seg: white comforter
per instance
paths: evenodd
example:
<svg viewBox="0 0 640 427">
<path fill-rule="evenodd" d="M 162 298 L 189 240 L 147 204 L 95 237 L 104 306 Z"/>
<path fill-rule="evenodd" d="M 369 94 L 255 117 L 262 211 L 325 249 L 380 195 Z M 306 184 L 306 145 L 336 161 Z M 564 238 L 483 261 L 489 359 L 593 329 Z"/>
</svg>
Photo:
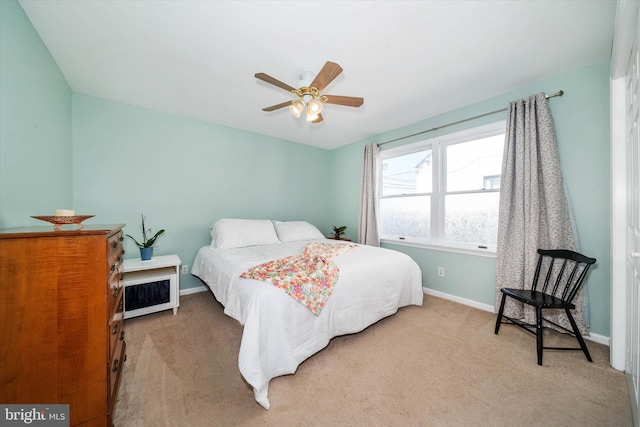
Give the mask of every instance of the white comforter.
<svg viewBox="0 0 640 427">
<path fill-rule="evenodd" d="M 268 385 L 271 378 L 295 372 L 300 363 L 326 346 L 332 337 L 358 332 L 381 319 L 393 314 L 401 307 L 409 305 L 422 305 L 423 299 L 421 272 L 416 263 L 405 254 L 392 250 L 362 245 L 350 252 L 331 258 L 340 268 L 339 279 L 327 303 L 317 317 L 307 308 L 270 283 L 239 278 L 240 274 L 250 268 L 271 260 L 299 254 L 308 240 L 286 243 L 221 250 L 207 246 L 200 249 L 193 263 L 192 274 L 200 278 L 209 286 L 217 300 L 224 306 L 224 312 L 244 325 L 239 355 L 239 369 L 246 381 L 253 387 L 256 401 L 265 408 L 269 409 Z"/>
</svg>

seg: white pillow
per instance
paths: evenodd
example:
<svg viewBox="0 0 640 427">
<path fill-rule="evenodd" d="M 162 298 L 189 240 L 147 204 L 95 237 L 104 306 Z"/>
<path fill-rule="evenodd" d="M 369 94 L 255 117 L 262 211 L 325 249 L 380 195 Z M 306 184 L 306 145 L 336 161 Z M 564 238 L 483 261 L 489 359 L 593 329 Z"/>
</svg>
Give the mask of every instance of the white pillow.
<svg viewBox="0 0 640 427">
<path fill-rule="evenodd" d="M 288 221 L 286 222 L 274 221 L 274 226 L 278 237 L 281 242 L 286 242 L 303 240 L 322 239 L 326 237 L 313 225 L 304 221 Z"/>
<path fill-rule="evenodd" d="M 211 233 L 212 241 L 211 246 L 222 249 L 226 249 L 269 244 L 275 244 L 280 243 L 271 220 L 262 220 L 234 219 L 224 218 L 217 221 L 213 226 Z"/>
</svg>

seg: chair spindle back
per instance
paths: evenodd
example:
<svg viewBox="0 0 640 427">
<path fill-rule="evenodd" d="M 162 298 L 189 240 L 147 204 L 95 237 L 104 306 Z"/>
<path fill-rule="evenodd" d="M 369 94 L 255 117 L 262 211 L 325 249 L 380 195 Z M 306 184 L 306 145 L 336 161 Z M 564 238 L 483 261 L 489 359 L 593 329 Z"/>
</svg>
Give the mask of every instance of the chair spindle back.
<svg viewBox="0 0 640 427">
<path fill-rule="evenodd" d="M 535 290 L 561 298 L 564 302 L 569 303 L 574 299 L 583 283 L 589 268 L 597 261 L 593 258 L 590 258 L 576 252 L 568 250 L 551 250 L 537 249 L 539 255 L 533 282 L 533 290 Z M 546 270 L 544 281 L 540 281 L 540 275 Z M 552 284 L 552 288 L 549 293 L 550 284 Z M 559 265 L 559 270 L 555 269 Z"/>
</svg>

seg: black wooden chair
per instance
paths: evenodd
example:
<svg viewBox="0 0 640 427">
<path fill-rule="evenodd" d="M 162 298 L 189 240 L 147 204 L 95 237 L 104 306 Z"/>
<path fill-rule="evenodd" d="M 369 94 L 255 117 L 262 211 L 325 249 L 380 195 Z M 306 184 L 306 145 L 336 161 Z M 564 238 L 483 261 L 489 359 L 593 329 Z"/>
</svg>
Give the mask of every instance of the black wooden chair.
<svg viewBox="0 0 640 427">
<path fill-rule="evenodd" d="M 582 350 L 588 361 L 592 362 L 591 356 L 570 311 L 576 307 L 572 302 L 583 283 L 589 269 L 597 260 L 569 250 L 546 250 L 538 249 L 538 261 L 531 289 L 501 288 L 502 297 L 495 327 L 495 334 L 498 334 L 501 324 L 513 324 L 537 336 L 537 353 L 538 365 L 542 365 L 543 349 L 564 350 Z M 543 321 L 550 323 L 574 336 L 578 341 L 581 347 L 543 347 Z M 529 324 L 503 315 L 506 300 L 507 296 L 535 308 L 536 314 L 536 324 Z M 547 309 L 564 309 L 572 327 L 572 331 L 543 317 L 543 312 Z"/>
</svg>

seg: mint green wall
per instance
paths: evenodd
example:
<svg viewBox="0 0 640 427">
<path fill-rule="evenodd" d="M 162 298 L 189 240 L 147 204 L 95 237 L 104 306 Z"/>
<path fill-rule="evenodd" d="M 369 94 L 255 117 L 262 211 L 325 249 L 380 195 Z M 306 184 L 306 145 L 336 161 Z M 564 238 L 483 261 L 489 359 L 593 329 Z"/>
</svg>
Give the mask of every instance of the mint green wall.
<svg viewBox="0 0 640 427">
<path fill-rule="evenodd" d="M 328 218 L 329 184 L 329 151 L 199 121 L 130 106 L 80 94 L 73 94 L 74 169 L 74 205 L 77 212 L 97 215 L 86 223 L 126 223 L 125 232 L 140 238 L 140 214 L 145 213 L 148 226 L 155 230 L 166 228 L 166 234 L 159 239 L 156 254 L 178 253 L 184 264 L 191 265 L 198 249 L 210 242 L 209 228 L 216 219 L 223 217 L 254 218 L 284 220 L 308 220 L 326 233 L 331 232 Z M 140 257 L 136 247 L 127 238 L 125 244 L 126 258 Z M 181 289 L 200 285 L 199 281 L 189 275 L 182 275 Z"/>
<path fill-rule="evenodd" d="M 45 225 L 45 223 L 32 219 L 30 215 L 53 215 L 56 208 L 70 208 L 72 203 L 72 149 L 71 126 L 71 91 L 59 69 L 21 8 L 17 2 L 2 0 L 0 4 L 0 229 L 31 225 Z"/>
<path fill-rule="evenodd" d="M 591 66 L 569 73 L 542 80 L 481 102 L 424 121 L 339 148 L 332 151 L 333 190 L 335 202 L 331 220 L 348 226 L 347 237 L 356 238 L 358 214 L 359 180 L 363 147 L 369 142 L 383 142 L 506 107 L 510 101 L 540 92 L 551 93 L 564 90 L 564 96 L 551 99 L 549 103 L 555 123 L 563 172 L 573 205 L 581 246 L 581 251 L 597 259 L 597 266 L 591 271 L 588 281 L 590 301 L 590 331 L 605 336 L 610 336 L 610 213 L 609 62 Z M 424 287 L 492 306 L 494 301 L 495 259 L 390 244 L 385 246 L 408 253 L 422 268 Z M 422 135 L 384 145 L 385 149 L 507 118 L 505 112 Z M 437 277 L 437 266 L 445 267 L 446 277 Z"/>
</svg>

